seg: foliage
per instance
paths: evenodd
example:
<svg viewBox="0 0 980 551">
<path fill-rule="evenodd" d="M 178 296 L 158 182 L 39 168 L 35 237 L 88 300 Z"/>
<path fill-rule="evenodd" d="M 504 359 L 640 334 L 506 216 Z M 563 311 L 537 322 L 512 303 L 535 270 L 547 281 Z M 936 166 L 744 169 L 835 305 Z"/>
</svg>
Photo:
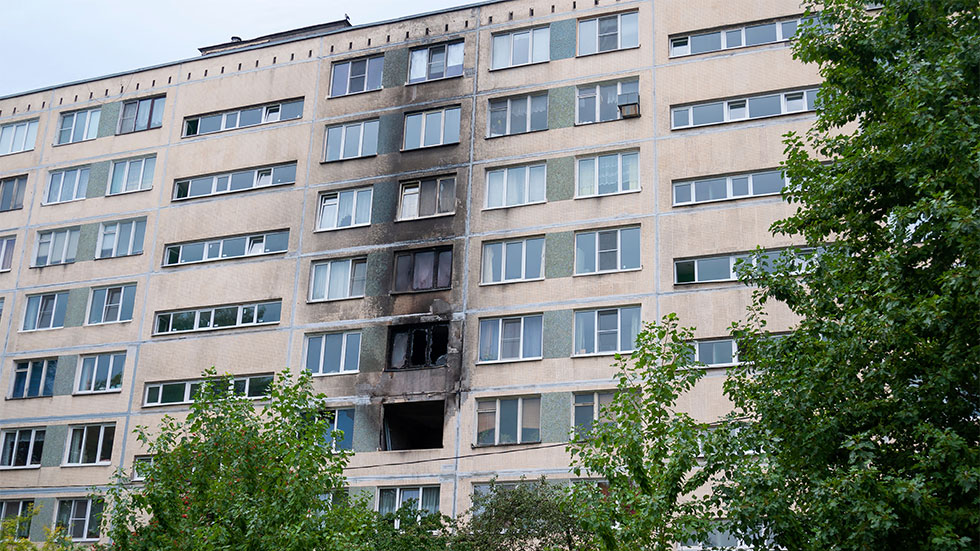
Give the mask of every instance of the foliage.
<svg viewBox="0 0 980 551">
<path fill-rule="evenodd" d="M 449 518 L 438 513 L 420 514 L 413 503 L 404 505 L 394 513 L 378 514 L 372 511 L 369 516 L 373 519 L 372 531 L 364 549 L 374 551 L 445 551 L 450 549 L 453 524 Z"/>
<path fill-rule="evenodd" d="M 976 549 L 980 538 L 980 425 L 977 414 L 980 401 L 980 50 L 980 10 L 975 0 L 894 0 L 871 12 L 858 0 L 828 0 L 820 6 L 819 25 L 807 26 L 795 42 L 794 55 L 803 62 L 819 64 L 822 79 L 817 122 L 805 136 L 787 135 L 785 171 L 790 181 L 784 197 L 799 206 L 795 214 L 773 225 L 773 233 L 800 237 L 818 252 L 806 263 L 784 257 L 775 270 L 744 269 L 744 281 L 759 286 L 749 320 L 735 326 L 743 368 L 732 371 L 725 390 L 736 406 L 727 423 L 742 430 L 716 431 L 708 466 L 725 474 L 713 491 L 733 527 L 760 548 L 803 549 Z M 764 309 L 768 300 L 782 301 L 801 319 L 791 335 L 776 340 L 767 334 Z"/>
<path fill-rule="evenodd" d="M 590 505 L 581 518 L 590 531 L 600 536 L 604 549 L 615 550 L 673 551 L 673 544 L 706 532 L 707 501 L 693 493 L 707 481 L 708 473 L 697 468 L 700 443 L 707 426 L 677 408 L 679 398 L 694 387 L 704 372 L 695 367 L 691 328 L 680 328 L 676 314 L 668 314 L 657 324 L 647 324 L 637 337 L 636 350 L 628 357 L 618 356 L 619 381 L 614 400 L 602 410 L 605 421 L 596 422 L 588 433 L 574 435 L 571 447 L 575 475 L 599 477 L 608 482 L 608 489 L 589 484 L 576 485 L 576 500 Z"/>
<path fill-rule="evenodd" d="M 597 549 L 593 534 L 585 530 L 580 518 L 577 504 L 564 486 L 549 482 L 543 477 L 533 481 L 521 480 L 519 484 L 503 486 L 492 480 L 486 493 L 478 493 L 473 495 L 473 505 L 468 512 L 468 517 L 461 520 L 456 528 L 454 551 L 575 551 Z"/>
<path fill-rule="evenodd" d="M 26 538 L 22 538 L 17 535 L 19 527 L 25 524 L 29 525 L 33 517 L 40 511 L 33 509 L 25 515 L 0 519 L 0 550 L 5 551 L 77 551 L 82 548 L 74 543 L 62 527 L 51 528 L 45 527 L 45 540 L 40 546 Z"/>
<path fill-rule="evenodd" d="M 146 481 L 136 486 L 121 472 L 107 491 L 106 516 L 111 549 L 141 551 L 170 549 L 197 550 L 309 550 L 350 549 L 349 543 L 370 534 L 370 519 L 363 517 L 364 507 L 332 507 L 324 497 L 345 485 L 342 473 L 350 452 L 332 450 L 325 436 L 331 432 L 331 419 L 316 406 L 324 396 L 313 394 L 310 373 L 302 372 L 294 383 L 288 371 L 280 374 L 270 387 L 268 402 L 259 409 L 253 400 L 229 393 L 230 378 L 216 378 L 213 369 L 205 373 L 209 381 L 202 385 L 184 421 L 167 416 L 153 435 L 147 427 L 137 427 L 137 437 L 154 459 L 139 468 Z"/>
</svg>

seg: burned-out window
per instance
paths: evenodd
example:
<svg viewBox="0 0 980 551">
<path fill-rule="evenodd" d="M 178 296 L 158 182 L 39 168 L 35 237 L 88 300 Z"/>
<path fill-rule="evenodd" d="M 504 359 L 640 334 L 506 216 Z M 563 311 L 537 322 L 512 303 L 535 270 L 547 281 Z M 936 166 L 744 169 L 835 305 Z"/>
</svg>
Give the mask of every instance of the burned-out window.
<svg viewBox="0 0 980 551">
<path fill-rule="evenodd" d="M 383 405 L 382 449 L 387 451 L 398 450 L 427 449 L 443 447 L 444 401 L 440 400 L 387 404 Z"/>
<path fill-rule="evenodd" d="M 439 248 L 404 252 L 395 255 L 395 281 L 394 292 L 424 291 L 442 289 L 447 289 L 451 287 L 452 260 L 452 247 Z"/>
<path fill-rule="evenodd" d="M 396 327 L 392 328 L 391 347 L 389 369 L 406 369 L 445 366 L 447 362 L 449 331 L 449 323 L 436 323 Z"/>
</svg>

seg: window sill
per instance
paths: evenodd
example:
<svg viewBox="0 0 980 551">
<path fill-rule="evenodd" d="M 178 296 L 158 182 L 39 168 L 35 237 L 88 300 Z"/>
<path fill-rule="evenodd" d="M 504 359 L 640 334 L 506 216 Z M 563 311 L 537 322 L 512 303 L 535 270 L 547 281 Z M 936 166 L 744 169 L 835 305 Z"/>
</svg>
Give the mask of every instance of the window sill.
<svg viewBox="0 0 980 551">
<path fill-rule="evenodd" d="M 360 159 L 366 159 L 375 158 L 379 155 L 377 153 L 370 155 L 359 155 L 359 156 L 328 160 L 324 160 L 320 161 L 321 165 L 331 164 Z M 429 147 L 434 147 L 433 145 Z"/>
<path fill-rule="evenodd" d="M 604 120 L 600 120 L 588 122 L 576 122 L 573 127 L 579 127 L 588 126 L 607 123 L 618 122 L 624 120 L 629 120 L 623 118 L 620 116 L 614 119 Z M 639 117 L 629 117 L 632 118 L 641 118 Z"/>
<path fill-rule="evenodd" d="M 677 54 L 672 54 L 667 57 L 671 60 L 688 58 L 698 56 L 708 56 L 712 54 L 721 54 L 734 51 L 745 50 L 751 48 L 784 44 L 788 44 L 791 40 L 781 40 L 779 41 L 775 41 L 749 45 L 745 45 L 721 49 L 695 53 Z"/>
<path fill-rule="evenodd" d="M 384 373 L 390 373 L 409 372 L 426 370 L 443 369 L 447 367 L 447 365 L 434 365 L 430 366 L 418 366 L 398 368 L 391 368 L 390 366 L 386 366 L 382 371 Z M 404 451 L 402 450 L 381 450 L 384 451 Z"/>
<path fill-rule="evenodd" d="M 61 143 L 52 143 L 51 146 L 54 147 L 58 147 L 70 145 L 78 143 L 81 143 L 93 141 L 97 139 L 97 135 L 96 137 L 88 138 L 80 140 Z"/>
<path fill-rule="evenodd" d="M 543 277 L 539 277 L 541 278 L 528 279 L 512 280 L 496 282 L 480 282 L 478 286 L 484 287 L 488 287 L 506 285 L 530 282 L 543 281 L 547 278 Z"/>
<path fill-rule="evenodd" d="M 264 121 L 256 124 L 245 126 L 241 126 L 233 128 L 223 129 L 217 131 L 204 133 L 200 133 L 192 135 L 181 135 L 181 139 L 205 138 L 206 137 L 218 134 L 223 134 L 232 132 L 239 130 L 254 128 L 264 126 L 273 125 L 277 123 L 302 120 L 302 116 L 288 119 L 281 119 L 273 121 Z"/>
<path fill-rule="evenodd" d="M 375 89 L 365 90 L 344 94 L 333 96 L 335 95 L 328 95 L 326 99 L 328 100 L 337 99 L 354 96 L 357 96 L 374 92 L 378 92 L 384 90 L 383 84 L 381 87 Z M 366 58 L 360 58 L 363 59 L 368 59 Z M 345 63 L 343 62 L 337 62 L 340 63 Z"/>
<path fill-rule="evenodd" d="M 425 293 L 449 291 L 453 288 L 452 287 L 436 288 L 417 290 L 411 290 L 397 291 L 393 290 L 388 293 L 392 296 L 407 295 L 413 295 Z"/>
<path fill-rule="evenodd" d="M 103 462 L 83 464 L 82 463 L 74 464 L 62 463 L 59 467 L 66 468 L 73 468 L 96 467 L 111 467 L 112 465 L 111 461 L 109 462 Z"/>
<path fill-rule="evenodd" d="M 544 132 L 550 129 L 548 128 L 544 128 L 542 129 L 534 129 L 527 131 L 507 134 L 495 135 L 489 135 L 485 136 L 485 140 L 492 140 L 502 138 L 518 136 L 526 135 Z"/>
<path fill-rule="evenodd" d="M 641 264 L 641 267 L 618 270 L 613 270 L 599 271 L 587 273 L 576 273 L 571 277 L 584 277 L 606 275 L 610 274 L 625 273 L 642 271 L 643 268 Z"/>
<path fill-rule="evenodd" d="M 491 207 L 484 207 L 481 211 L 497 211 L 516 208 L 526 206 L 546 204 L 548 203 L 547 199 L 542 201 L 529 202 L 520 204 L 510 205 Z"/>
<path fill-rule="evenodd" d="M 0 466 L 0 471 L 20 471 L 33 470 L 40 469 L 42 465 L 38 464 L 37 465 L 17 466 Z"/>
<path fill-rule="evenodd" d="M 632 189 L 624 191 L 618 191 L 613 193 L 601 194 L 590 195 L 576 196 L 572 199 L 577 200 L 596 199 L 598 198 L 609 197 L 634 194 L 642 192 L 642 187 L 637 189 Z"/>
<path fill-rule="evenodd" d="M 93 327 L 115 325 L 119 325 L 133 322 L 132 318 L 127 320 L 119 320 L 111 321 L 96 323 L 84 323 L 82 327 Z"/>
<path fill-rule="evenodd" d="M 594 53 L 582 54 L 576 54 L 575 59 L 585 58 L 617 52 L 633 50 L 639 49 L 641 45 L 639 44 L 635 46 L 623 48 L 619 48 L 610 50 L 593 52 Z"/>
<path fill-rule="evenodd" d="M 313 234 L 320 233 L 325 233 L 334 232 L 352 229 L 369 227 L 372 223 L 367 223 L 365 224 L 353 224 L 348 226 L 329 228 L 318 228 L 313 230 Z"/>
<path fill-rule="evenodd" d="M 333 303 L 338 302 L 362 299 L 366 296 L 362 295 L 360 296 L 355 296 L 338 298 L 330 299 L 309 299 L 305 302 L 308 304 Z"/>
<path fill-rule="evenodd" d="M 148 404 L 144 404 L 140 407 L 145 408 L 152 408 L 172 406 L 186 406 L 191 404 L 194 402 L 176 402 L 172 403 Z"/>
<path fill-rule="evenodd" d="M 247 255 L 226 257 L 222 258 L 210 259 L 188 262 L 172 264 L 163 264 L 161 268 L 178 268 L 184 266 L 191 265 L 204 264 L 216 262 L 245 259 L 286 253 L 288 251 L 273 251 L 271 252 Z"/>
<path fill-rule="evenodd" d="M 162 127 L 162 123 L 160 126 L 145 128 L 147 129 L 138 129 L 131 131 L 124 132 L 118 131 L 113 135 L 117 136 L 121 136 L 133 134 L 138 134 L 138 133 L 161 129 Z"/>
<path fill-rule="evenodd" d="M 38 328 L 34 329 L 22 329 L 18 330 L 18 333 L 30 333 L 48 331 L 63 329 L 64 325 L 59 327 Z"/>
<path fill-rule="evenodd" d="M 543 61 L 531 62 L 523 64 L 506 66 L 495 68 L 488 69 L 489 73 L 504 71 L 510 69 L 515 69 L 538 65 L 548 64 L 551 60 L 549 59 Z"/>
<path fill-rule="evenodd" d="M 6 273 L 11 272 L 11 268 L 7 268 L 3 269 L 0 269 L 0 273 Z"/>
<path fill-rule="evenodd" d="M 121 258 L 142 256 L 143 251 L 139 251 L 141 252 L 121 255 L 101 257 L 97 257 L 92 260 L 98 261 L 101 260 L 107 260 Z"/>
<path fill-rule="evenodd" d="M 695 201 L 680 203 L 673 203 L 672 208 L 679 208 L 696 207 L 700 205 L 713 204 L 727 202 L 731 202 L 748 199 L 768 197 L 776 197 L 781 195 L 781 191 L 776 193 L 757 194 L 733 197 L 728 197 L 720 199 L 716 199 L 701 201 Z"/>
<path fill-rule="evenodd" d="M 455 211 L 449 213 L 443 213 L 432 215 L 426 216 L 422 216 L 411 218 L 397 218 L 393 221 L 396 223 L 405 222 L 409 222 L 423 220 L 428 220 L 436 218 L 446 217 L 450 217 L 455 215 Z"/>
<path fill-rule="evenodd" d="M 404 153 L 415 151 L 436 149 L 436 148 L 452 146 L 458 145 L 462 142 L 459 141 L 446 143 L 436 144 L 426 146 L 424 145 L 414 148 L 403 148 L 398 151 Z"/>
<path fill-rule="evenodd" d="M 20 153 L 24 153 L 34 151 L 34 150 L 33 146 L 31 149 L 27 149 L 19 151 L 12 152 L 0 154 L 0 157 L 8 156 L 9 155 L 14 155 Z"/>
<path fill-rule="evenodd" d="M 277 321 L 273 322 L 268 322 L 213 328 L 203 328 L 181 331 L 177 331 L 161 333 L 154 332 L 151 336 L 155 337 L 176 336 L 191 334 L 207 333 L 209 332 L 239 329 L 246 329 L 256 327 L 264 327 L 278 325 L 281 321 Z"/>
<path fill-rule="evenodd" d="M 39 396 L 31 396 L 17 397 L 11 396 L 4 399 L 8 400 L 27 400 L 41 398 L 50 398 L 54 396 L 50 395 L 41 395 Z"/>
<path fill-rule="evenodd" d="M 428 79 L 414 82 L 406 82 L 404 86 L 414 86 L 434 82 L 438 82 L 461 78 L 465 77 L 465 66 L 463 66 L 461 74 L 457 75 L 446 76 L 432 79 Z"/>
<path fill-rule="evenodd" d="M 536 441 L 524 442 L 504 443 L 492 444 L 471 444 L 471 449 L 486 448 L 511 447 L 514 446 L 537 445 L 543 443 L 539 440 Z"/>
<path fill-rule="evenodd" d="M 85 396 L 94 395 L 115 394 L 119 394 L 123 391 L 120 387 L 119 389 L 115 389 L 102 391 L 77 391 L 73 392 L 72 396 Z"/>
<path fill-rule="evenodd" d="M 589 358 L 608 357 L 618 355 L 629 355 L 633 353 L 633 349 L 628 351 L 612 351 L 608 352 L 588 353 L 572 354 L 571 358 L 575 359 L 580 358 Z"/>
<path fill-rule="evenodd" d="M 290 182 L 286 182 L 261 186 L 255 186 L 243 189 L 226 191 L 208 194 L 206 195 L 192 196 L 177 198 L 172 198 L 170 202 L 183 202 L 196 200 L 200 199 L 220 197 L 230 195 L 265 189 L 272 189 L 287 186 L 294 185 L 295 181 Z"/>
<path fill-rule="evenodd" d="M 704 284 L 725 283 L 736 283 L 740 281 L 734 277 L 729 279 L 724 279 L 705 281 L 679 282 L 675 281 L 674 284 L 676 286 L 684 286 Z"/>
<path fill-rule="evenodd" d="M 73 264 L 77 261 L 74 260 L 70 262 L 54 263 L 55 264 L 38 265 L 31 265 L 30 268 L 33 269 L 41 269 L 49 267 L 58 266 L 64 266 Z"/>
<path fill-rule="evenodd" d="M 325 373 L 316 373 L 310 372 L 314 378 L 329 377 L 333 377 L 347 375 L 355 375 L 360 373 L 359 370 L 355 370 L 351 371 L 345 371 Z"/>
<path fill-rule="evenodd" d="M 135 190 L 126 190 L 118 192 L 113 193 L 107 191 L 105 197 L 112 197 L 132 194 L 142 192 L 150 191 L 154 188 L 150 187 L 137 189 Z"/>
<path fill-rule="evenodd" d="M 693 129 L 714 127 L 722 125 L 735 124 L 773 119 L 811 113 L 815 113 L 815 109 L 806 109 L 802 110 L 757 117 L 748 117 L 732 120 L 708 123 L 697 125 L 690 125 L 678 127 L 671 126 L 671 131 L 680 131 Z M 672 107 L 671 113 L 674 111 Z"/>
<path fill-rule="evenodd" d="M 86 197 L 77 198 L 71 199 L 65 201 L 49 202 L 45 202 L 41 203 L 41 207 L 45 207 L 58 205 L 71 203 L 78 202 L 82 201 L 86 199 Z"/>
<path fill-rule="evenodd" d="M 542 355 L 537 357 L 521 358 L 514 359 L 492 360 L 478 360 L 474 365 L 489 365 L 510 364 L 534 361 L 540 361 L 544 359 Z"/>
</svg>

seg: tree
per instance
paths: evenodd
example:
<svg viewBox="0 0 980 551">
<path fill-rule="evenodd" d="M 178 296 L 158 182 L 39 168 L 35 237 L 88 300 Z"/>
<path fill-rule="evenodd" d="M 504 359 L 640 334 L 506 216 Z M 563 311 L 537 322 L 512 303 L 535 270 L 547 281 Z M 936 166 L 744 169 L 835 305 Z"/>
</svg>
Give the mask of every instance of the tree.
<svg viewBox="0 0 980 551">
<path fill-rule="evenodd" d="M 579 516 L 579 508 L 565 487 L 542 478 L 531 481 L 523 479 L 517 484 L 502 485 L 492 480 L 487 491 L 473 494 L 473 507 L 467 512 L 468 517 L 460 520 L 456 527 L 453 551 L 580 551 L 597 549 L 593 534 L 586 530 Z"/>
<path fill-rule="evenodd" d="M 45 527 L 45 540 L 40 547 L 26 537 L 21 537 L 25 529 L 30 526 L 31 519 L 39 512 L 33 509 L 23 515 L 0 519 L 0 551 L 76 551 L 82 548 L 74 543 L 62 527 L 50 528 Z"/>
<path fill-rule="evenodd" d="M 716 431 L 708 464 L 725 476 L 712 488 L 733 529 L 760 547 L 788 549 L 976 549 L 980 540 L 980 345 L 980 10 L 975 0 L 893 0 L 871 11 L 859 0 L 832 0 L 807 6 L 819 18 L 797 36 L 793 55 L 802 62 L 819 64 L 822 79 L 816 123 L 806 135 L 787 134 L 785 172 L 790 182 L 783 197 L 799 206 L 795 214 L 773 225 L 772 232 L 801 238 L 812 251 L 802 262 L 794 251 L 768 267 L 770 260 L 758 255 L 755 268 L 743 265 L 743 281 L 759 287 L 749 320 L 734 326 L 743 367 L 732 371 L 725 390 L 736 406 L 726 431 Z M 779 300 L 802 319 L 790 334 L 776 340 L 766 332 L 765 303 Z"/>
<path fill-rule="evenodd" d="M 372 522 L 364 506 L 333 506 L 330 496 L 346 484 L 342 473 L 350 452 L 333 450 L 326 435 L 331 435 L 331 418 L 318 406 L 324 396 L 313 394 L 310 373 L 302 371 L 295 383 L 285 371 L 270 385 L 268 402 L 259 409 L 253 400 L 228 392 L 232 381 L 227 377 L 216 378 L 213 370 L 208 371 L 185 420 L 181 421 L 167 415 L 154 433 L 141 425 L 135 433 L 153 459 L 138 468 L 146 481 L 136 486 L 121 472 L 107 491 L 106 517 L 112 550 L 148 551 L 179 548 L 185 550 L 306 550 L 358 549 L 357 543 L 369 540 Z"/>
</svg>

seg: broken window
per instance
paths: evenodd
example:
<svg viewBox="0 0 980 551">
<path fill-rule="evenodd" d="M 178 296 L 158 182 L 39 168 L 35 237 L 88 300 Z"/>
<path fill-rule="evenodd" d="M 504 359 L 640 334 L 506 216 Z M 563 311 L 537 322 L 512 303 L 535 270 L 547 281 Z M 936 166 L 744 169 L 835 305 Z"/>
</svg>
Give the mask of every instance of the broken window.
<svg viewBox="0 0 980 551">
<path fill-rule="evenodd" d="M 383 405 L 382 449 L 387 451 L 438 448 L 443 447 L 444 401 L 437 401 L 412 402 Z"/>
<path fill-rule="evenodd" d="M 404 327 L 396 327 L 392 329 L 391 349 L 389 365 L 389 369 L 403 369 L 445 366 L 447 362 L 449 323 L 436 323 Z"/>
<path fill-rule="evenodd" d="M 451 287 L 452 262 L 452 246 L 443 248 L 431 249 L 399 253 L 395 255 L 395 292 L 423 291 L 441 289 L 447 289 Z"/>
</svg>

